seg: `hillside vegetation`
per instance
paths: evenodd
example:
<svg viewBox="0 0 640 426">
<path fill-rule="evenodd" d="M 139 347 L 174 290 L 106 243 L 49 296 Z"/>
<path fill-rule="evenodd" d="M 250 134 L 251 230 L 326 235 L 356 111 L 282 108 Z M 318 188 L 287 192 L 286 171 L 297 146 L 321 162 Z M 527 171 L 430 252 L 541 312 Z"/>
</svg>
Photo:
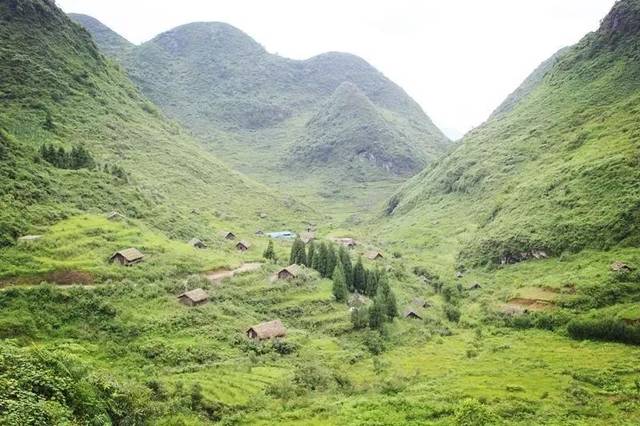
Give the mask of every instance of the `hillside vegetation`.
<svg viewBox="0 0 640 426">
<path fill-rule="evenodd" d="M 586 248 L 606 249 L 620 245 L 638 248 L 640 216 L 640 60 L 640 32 L 636 29 L 639 6 L 636 1 L 624 1 L 616 4 L 597 32 L 588 35 L 576 46 L 562 51 L 529 78 L 513 98 L 497 111 L 489 121 L 466 136 L 458 148 L 432 165 L 404 186 L 390 202 L 387 211 L 398 226 L 413 222 L 406 230 L 433 229 L 442 228 L 460 218 L 470 231 L 457 241 L 460 262 L 469 265 L 512 263 L 535 257 L 558 256 L 565 252 L 576 252 Z M 430 226 L 429 221 L 437 217 L 443 218 L 439 226 Z"/>
<path fill-rule="evenodd" d="M 271 175 L 292 190 L 284 197 L 229 169 L 148 101 L 114 63 L 100 54 L 87 32 L 72 22 L 49 0 L 6 0 L 0 6 L 0 425 L 425 425 L 640 424 L 640 259 L 633 219 L 627 216 L 638 194 L 636 138 L 638 1 L 620 1 L 599 30 L 543 67 L 485 125 L 471 134 L 457 149 L 403 187 L 374 222 L 359 222 L 357 198 L 333 186 L 323 187 L 327 200 L 342 196 L 316 215 L 291 196 L 311 191 L 303 176 Z M 284 155 L 277 134 L 290 142 L 316 135 L 288 152 L 312 175 L 319 171 L 303 160 L 310 155 L 327 156 L 326 178 L 381 176 L 379 183 L 349 182 L 349 191 L 389 193 L 399 181 L 382 176 L 385 164 L 396 168 L 412 157 L 415 144 L 404 144 L 392 120 L 413 120 L 411 104 L 333 72 L 335 54 L 305 61 L 324 78 L 322 107 L 291 119 L 297 130 L 279 124 L 255 132 L 253 155 Z M 128 247 L 140 249 L 145 259 L 129 267 L 107 261 L 114 251 Z M 375 156 L 346 170 L 344 138 Z M 276 329 L 278 337 L 262 340 L 250 337 L 260 323 L 279 320 L 286 330 Z M 271 239 L 254 231 L 302 230 L 310 242 Z M 168 51 L 183 53 L 195 35 L 172 35 L 162 42 Z M 231 27 L 197 24 L 179 30 L 203 34 L 201 27 L 234 33 Z M 183 292 L 195 290 L 209 298 L 190 306 Z M 247 55 L 266 55 L 258 45 L 248 44 Z M 337 245 L 350 237 L 357 241 L 351 249 Z M 393 153 L 377 147 L 395 139 Z M 204 240 L 198 249 L 186 241 L 194 237 Z M 247 40 L 243 35 L 232 42 L 239 50 Z M 239 239 L 247 240 L 244 253 L 235 248 Z M 325 137 L 331 150 L 313 141 Z M 230 240 L 221 231 L 232 231 L 238 238 Z M 123 43 L 107 33 L 102 40 Z M 113 209 L 124 215 L 106 216 Z"/>
<path fill-rule="evenodd" d="M 40 233 L 47 225 L 80 211 L 88 211 L 103 214 L 116 209 L 126 216 L 142 218 L 171 237 L 187 240 L 196 236 L 204 238 L 215 232 L 212 226 L 245 227 L 249 230 L 290 219 L 292 210 L 307 211 L 294 201 L 277 195 L 266 188 L 227 168 L 187 135 L 178 125 L 167 120 L 157 108 L 142 96 L 121 71 L 98 51 L 87 32 L 72 22 L 49 1 L 12 1 L 0 3 L 0 71 L 3 77 L 0 81 L 0 246 L 12 245 L 19 236 L 29 233 Z M 74 170 L 47 161 L 40 155 L 44 145 L 69 152 L 80 147 L 89 152 L 95 165 Z M 260 212 L 267 219 L 259 219 Z"/>
<path fill-rule="evenodd" d="M 377 190 L 389 191 L 383 186 L 375 186 L 376 181 L 399 183 L 401 178 L 415 174 L 447 148 L 448 140 L 404 91 L 363 60 L 355 56 L 342 53 L 326 53 L 304 61 L 290 60 L 270 53 L 240 30 L 224 23 L 192 23 L 164 33 L 132 50 L 127 46 L 115 53 L 121 46 L 115 33 L 110 37 L 104 37 L 104 27 L 92 18 L 80 15 L 71 16 L 93 33 L 101 49 L 119 59 L 137 86 L 166 113 L 190 129 L 229 164 L 245 173 L 287 190 L 303 188 L 299 193 L 320 195 L 330 200 L 356 196 L 364 199 Z M 364 195 L 354 188 L 358 182 L 375 183 Z M 358 102 L 346 102 L 344 87 L 351 87 L 350 93 L 358 93 Z M 335 187 L 344 192 L 328 192 L 326 187 Z M 313 168 L 313 176 L 307 173 L 309 165 Z"/>
</svg>

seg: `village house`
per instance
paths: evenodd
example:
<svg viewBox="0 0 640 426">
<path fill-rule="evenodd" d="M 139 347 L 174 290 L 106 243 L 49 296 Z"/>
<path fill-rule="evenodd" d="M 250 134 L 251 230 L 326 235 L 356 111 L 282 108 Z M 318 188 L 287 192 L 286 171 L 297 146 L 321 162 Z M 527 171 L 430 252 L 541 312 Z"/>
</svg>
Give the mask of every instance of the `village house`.
<svg viewBox="0 0 640 426">
<path fill-rule="evenodd" d="M 413 307 L 407 307 L 403 313 L 403 318 L 416 319 L 423 319 L 422 315 L 417 308 Z"/>
<path fill-rule="evenodd" d="M 300 265 L 292 264 L 294 265 L 287 266 L 287 267 L 280 270 L 277 274 L 278 279 L 284 280 L 293 279 L 298 277 L 302 269 Z"/>
<path fill-rule="evenodd" d="M 181 294 L 177 297 L 180 303 L 189 306 L 196 306 L 204 304 L 208 302 L 208 295 L 201 287 L 196 289 L 192 290 Z"/>
<path fill-rule="evenodd" d="M 300 235 L 300 239 L 306 244 L 316 239 L 315 232 L 309 231 L 305 231 L 307 232 L 302 232 Z"/>
<path fill-rule="evenodd" d="M 190 245 L 196 248 L 202 249 L 207 248 L 207 245 L 201 240 L 196 238 L 192 238 L 188 243 Z"/>
<path fill-rule="evenodd" d="M 112 211 L 106 216 L 108 220 L 113 221 L 119 221 L 125 219 L 125 216 L 116 211 Z"/>
<path fill-rule="evenodd" d="M 249 328 L 246 332 L 247 337 L 258 340 L 265 340 L 273 338 L 286 337 L 286 329 L 280 320 L 273 320 L 273 321 L 261 323 L 253 326 Z"/>
<path fill-rule="evenodd" d="M 231 232 L 227 231 L 222 231 L 221 230 L 220 235 L 223 239 L 230 240 L 235 240 L 236 238 L 235 234 Z"/>
<path fill-rule="evenodd" d="M 382 253 L 378 251 L 371 251 L 366 253 L 366 256 L 368 259 L 373 261 L 383 259 L 384 257 Z"/>
<path fill-rule="evenodd" d="M 130 266 L 137 263 L 141 262 L 143 260 L 144 256 L 140 251 L 135 248 L 129 248 L 114 253 L 109 259 L 112 263 L 116 261 L 125 266 Z"/>
<path fill-rule="evenodd" d="M 426 308 L 431 307 L 431 304 L 427 301 L 425 299 L 419 298 L 415 298 L 411 303 L 411 305 L 421 308 Z"/>
<path fill-rule="evenodd" d="M 615 272 L 625 272 L 627 273 L 632 271 L 633 269 L 632 267 L 625 263 L 620 261 L 615 261 L 611 266 L 611 270 Z"/>
<path fill-rule="evenodd" d="M 332 241 L 336 243 L 344 246 L 350 249 L 352 249 L 356 247 L 357 243 L 353 238 L 331 238 Z"/>
<path fill-rule="evenodd" d="M 240 241 L 235 245 L 236 249 L 242 252 L 244 252 L 250 249 L 251 245 L 251 244 L 245 241 Z"/>
</svg>

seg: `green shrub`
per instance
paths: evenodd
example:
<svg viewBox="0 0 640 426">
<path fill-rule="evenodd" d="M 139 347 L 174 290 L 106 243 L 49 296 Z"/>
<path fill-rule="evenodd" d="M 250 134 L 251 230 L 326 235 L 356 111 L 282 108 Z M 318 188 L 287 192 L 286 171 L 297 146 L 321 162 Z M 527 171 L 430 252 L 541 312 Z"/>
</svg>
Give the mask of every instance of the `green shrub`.
<svg viewBox="0 0 640 426">
<path fill-rule="evenodd" d="M 585 318 L 581 319 L 573 319 L 567 326 L 567 330 L 570 336 L 575 339 L 588 339 L 620 342 L 640 345 L 640 325 L 634 324 L 628 324 L 620 320 L 611 318 Z"/>
<path fill-rule="evenodd" d="M 458 405 L 455 411 L 455 423 L 460 426 L 475 426 L 492 425 L 498 423 L 498 418 L 488 407 L 473 399 L 466 399 Z"/>
<path fill-rule="evenodd" d="M 448 320 L 452 322 L 459 322 L 461 315 L 461 314 L 460 310 L 456 307 L 450 304 L 445 304 L 443 307 L 444 313 Z"/>
</svg>

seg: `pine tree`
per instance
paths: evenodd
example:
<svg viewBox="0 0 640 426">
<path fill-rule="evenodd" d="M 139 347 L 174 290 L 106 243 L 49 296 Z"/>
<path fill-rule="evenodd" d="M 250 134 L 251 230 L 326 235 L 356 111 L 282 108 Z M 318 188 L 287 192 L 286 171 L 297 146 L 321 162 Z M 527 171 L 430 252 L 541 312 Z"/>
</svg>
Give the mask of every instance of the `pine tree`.
<svg viewBox="0 0 640 426">
<path fill-rule="evenodd" d="M 345 275 L 342 265 L 339 261 L 336 266 L 332 275 L 333 282 L 333 286 L 332 290 L 336 301 L 341 302 L 345 302 L 347 299 L 348 293 Z"/>
<path fill-rule="evenodd" d="M 69 164 L 67 151 L 65 151 L 63 147 L 59 147 L 56 153 L 54 166 L 55 165 L 59 168 L 67 168 L 68 164 Z"/>
<path fill-rule="evenodd" d="M 351 312 L 351 321 L 354 329 L 363 329 L 367 327 L 369 320 L 368 309 L 364 307 L 360 307 L 356 308 L 353 308 Z"/>
<path fill-rule="evenodd" d="M 385 310 L 385 306 L 384 302 L 379 296 L 374 299 L 373 305 L 369 309 L 369 328 L 374 329 L 380 330 L 383 328 L 386 317 Z"/>
<path fill-rule="evenodd" d="M 290 264 L 306 265 L 306 259 L 305 244 L 301 239 L 297 238 L 292 245 L 290 256 Z"/>
<path fill-rule="evenodd" d="M 263 257 L 268 260 L 272 260 L 275 263 L 277 261 L 277 257 L 274 248 L 273 242 L 271 239 L 268 243 L 268 245 L 263 254 Z"/>
<path fill-rule="evenodd" d="M 398 316 L 398 312 L 397 301 L 395 295 L 391 289 L 389 284 L 388 279 L 384 273 L 380 278 L 378 285 L 378 289 L 376 299 L 380 299 L 384 306 L 384 311 L 387 319 L 390 320 Z"/>
<path fill-rule="evenodd" d="M 362 258 L 360 257 L 357 262 L 353 269 L 353 286 L 354 290 L 362 294 L 365 294 L 366 287 L 365 276 L 365 271 L 362 262 Z"/>
<path fill-rule="evenodd" d="M 53 119 L 51 113 L 48 111 L 47 110 L 45 120 L 43 124 L 43 128 L 46 130 L 47 130 L 51 131 L 55 129 L 55 124 L 53 121 Z"/>
<path fill-rule="evenodd" d="M 320 244 L 318 249 L 313 258 L 313 268 L 317 271 L 324 277 L 326 276 L 327 256 L 327 248 L 324 242 Z"/>
<path fill-rule="evenodd" d="M 311 240 L 308 244 L 307 259 L 306 266 L 313 268 L 313 260 L 315 253 L 315 243 Z"/>
<path fill-rule="evenodd" d="M 338 253 L 339 260 L 342 265 L 345 276 L 347 287 L 352 293 L 355 290 L 353 286 L 353 267 L 352 263 L 351 258 L 347 250 L 344 246 L 340 246 Z"/>
<path fill-rule="evenodd" d="M 338 260 L 336 252 L 333 244 L 328 244 L 327 247 L 327 251 L 326 274 L 326 278 L 331 277 L 332 274 L 338 262 Z"/>
<path fill-rule="evenodd" d="M 366 287 L 365 294 L 370 297 L 374 297 L 377 294 L 378 282 L 380 278 L 380 270 L 372 270 L 367 273 Z"/>
</svg>

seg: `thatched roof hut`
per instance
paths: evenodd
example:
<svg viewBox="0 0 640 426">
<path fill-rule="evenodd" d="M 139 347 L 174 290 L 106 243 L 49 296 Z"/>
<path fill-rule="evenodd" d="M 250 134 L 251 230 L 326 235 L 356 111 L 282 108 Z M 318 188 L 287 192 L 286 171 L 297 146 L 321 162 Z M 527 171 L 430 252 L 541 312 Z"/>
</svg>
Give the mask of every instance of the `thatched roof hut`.
<svg viewBox="0 0 640 426">
<path fill-rule="evenodd" d="M 183 293 L 178 296 L 178 300 L 182 303 L 188 306 L 195 306 L 203 304 L 207 302 L 209 296 L 202 288 L 198 288 L 193 290 Z"/>
<path fill-rule="evenodd" d="M 295 264 L 286 267 L 280 270 L 277 274 L 278 279 L 290 279 L 297 278 L 300 274 L 302 270 L 302 266 Z"/>
<path fill-rule="evenodd" d="M 357 243 L 353 238 L 344 237 L 342 238 L 331 238 L 331 241 L 344 246 L 348 248 L 352 248 L 356 247 Z"/>
<path fill-rule="evenodd" d="M 202 249 L 207 248 L 207 245 L 201 240 L 196 238 L 192 238 L 188 243 L 190 245 L 196 248 L 198 248 Z"/>
<path fill-rule="evenodd" d="M 243 252 L 249 250 L 251 246 L 251 244 L 245 241 L 240 241 L 235 245 L 236 249 Z"/>
<path fill-rule="evenodd" d="M 305 231 L 307 232 L 302 232 L 300 235 L 300 239 L 306 244 L 316 239 L 315 232 L 309 231 Z"/>
<path fill-rule="evenodd" d="M 403 314 L 403 318 L 416 319 L 423 319 L 423 317 L 421 311 L 415 307 L 408 307 L 404 310 Z"/>
<path fill-rule="evenodd" d="M 473 290 L 477 290 L 481 289 L 481 285 L 478 283 L 474 283 L 467 287 L 467 290 L 471 291 Z"/>
<path fill-rule="evenodd" d="M 129 266 L 140 262 L 143 260 L 144 256 L 140 251 L 135 248 L 129 248 L 114 253 L 110 258 L 110 262 L 118 261 L 121 265 L 125 266 Z"/>
<path fill-rule="evenodd" d="M 429 302 L 422 298 L 416 298 L 412 300 L 411 305 L 420 308 L 427 308 L 431 306 L 431 305 Z"/>
<path fill-rule="evenodd" d="M 368 251 L 365 256 L 370 260 L 374 261 L 375 260 L 383 259 L 384 258 L 383 254 L 379 251 Z"/>
<path fill-rule="evenodd" d="M 125 219 L 125 216 L 120 213 L 116 211 L 112 211 L 106 216 L 108 220 L 115 221 L 117 221 Z"/>
<path fill-rule="evenodd" d="M 246 332 L 247 336 L 252 339 L 263 340 L 274 338 L 282 337 L 286 337 L 286 329 L 280 320 L 275 320 L 266 322 L 250 327 Z"/>
<path fill-rule="evenodd" d="M 625 263 L 620 261 L 615 261 L 611 266 L 611 270 L 615 272 L 630 272 L 634 269 L 631 266 Z"/>
<path fill-rule="evenodd" d="M 220 236 L 224 239 L 230 240 L 234 240 L 236 239 L 236 235 L 233 233 L 229 231 L 221 231 L 220 234 Z"/>
</svg>

